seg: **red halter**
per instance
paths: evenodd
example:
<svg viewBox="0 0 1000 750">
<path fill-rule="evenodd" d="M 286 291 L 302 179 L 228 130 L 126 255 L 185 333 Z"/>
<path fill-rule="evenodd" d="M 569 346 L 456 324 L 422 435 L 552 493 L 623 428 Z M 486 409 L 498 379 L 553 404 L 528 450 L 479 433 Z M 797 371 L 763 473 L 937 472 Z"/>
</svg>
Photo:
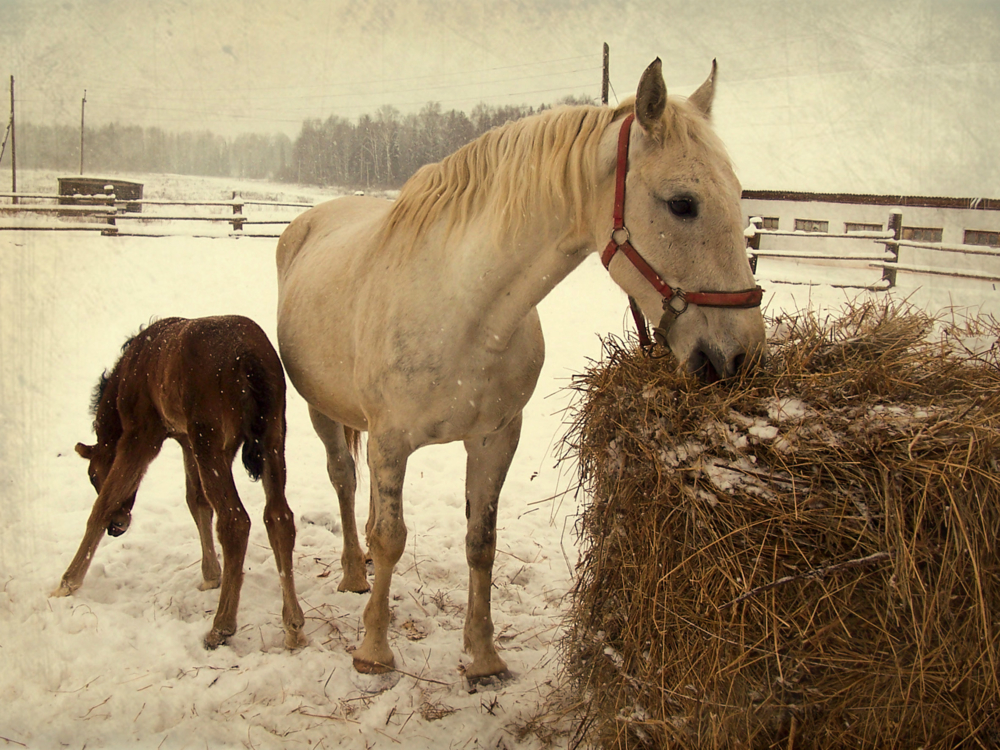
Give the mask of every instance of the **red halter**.
<svg viewBox="0 0 1000 750">
<path fill-rule="evenodd" d="M 751 289 L 731 292 L 706 291 L 698 292 L 686 292 L 680 289 L 675 289 L 665 282 L 634 248 L 630 242 L 628 230 L 624 223 L 625 190 L 630 129 L 635 114 L 629 114 L 623 122 L 619 133 L 614 214 L 614 225 L 609 243 L 600 257 L 606 269 L 617 251 L 621 250 L 635 267 L 663 297 L 664 315 L 655 331 L 658 335 L 656 339 L 666 346 L 666 331 L 675 318 L 687 310 L 688 304 L 712 307 L 752 308 L 761 305 L 763 291 L 759 285 Z M 651 345 L 645 322 L 631 296 L 630 304 L 639 333 L 640 344 L 645 350 Z M 670 303 L 672 299 L 681 300 L 678 307 Z M 622 233 L 624 237 L 620 243 L 616 237 Z"/>
</svg>

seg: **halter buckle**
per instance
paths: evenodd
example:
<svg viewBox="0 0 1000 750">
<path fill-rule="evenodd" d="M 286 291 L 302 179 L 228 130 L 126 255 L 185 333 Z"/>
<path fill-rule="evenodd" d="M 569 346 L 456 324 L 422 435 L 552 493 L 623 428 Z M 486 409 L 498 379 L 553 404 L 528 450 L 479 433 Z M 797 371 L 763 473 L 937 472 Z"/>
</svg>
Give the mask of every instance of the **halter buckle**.
<svg viewBox="0 0 1000 750">
<path fill-rule="evenodd" d="M 675 318 L 682 314 L 687 310 L 690 303 L 684 291 L 680 289 L 675 289 L 673 295 L 668 298 L 664 298 L 662 303 L 665 313 L 669 312 L 673 314 Z M 681 303 L 679 307 L 675 307 L 673 303 L 674 299 L 679 299 Z"/>
<path fill-rule="evenodd" d="M 671 297 L 663 299 L 662 305 L 664 312 L 657 326 L 653 328 L 653 334 L 654 340 L 662 346 L 667 347 L 669 346 L 667 339 L 670 330 L 680 315 L 686 312 L 690 303 L 682 289 L 677 289 Z M 672 302 L 676 299 L 680 300 L 680 306 L 675 306 Z"/>
</svg>

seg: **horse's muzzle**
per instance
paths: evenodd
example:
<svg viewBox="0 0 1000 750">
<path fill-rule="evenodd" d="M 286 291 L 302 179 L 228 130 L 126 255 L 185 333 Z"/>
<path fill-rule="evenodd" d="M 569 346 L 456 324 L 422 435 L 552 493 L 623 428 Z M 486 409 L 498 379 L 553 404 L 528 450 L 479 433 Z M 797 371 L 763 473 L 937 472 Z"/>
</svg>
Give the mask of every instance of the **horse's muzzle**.
<svg viewBox="0 0 1000 750">
<path fill-rule="evenodd" d="M 121 513 L 112 518 L 107 528 L 107 532 L 109 536 L 116 537 L 123 535 L 128 529 L 130 525 L 130 514 Z"/>
<path fill-rule="evenodd" d="M 752 370 L 760 363 L 760 354 L 755 350 L 750 352 L 738 351 L 729 356 L 703 343 L 699 343 L 689 358 L 686 364 L 687 370 L 705 383 L 713 383 L 735 377 L 746 370 Z"/>
</svg>

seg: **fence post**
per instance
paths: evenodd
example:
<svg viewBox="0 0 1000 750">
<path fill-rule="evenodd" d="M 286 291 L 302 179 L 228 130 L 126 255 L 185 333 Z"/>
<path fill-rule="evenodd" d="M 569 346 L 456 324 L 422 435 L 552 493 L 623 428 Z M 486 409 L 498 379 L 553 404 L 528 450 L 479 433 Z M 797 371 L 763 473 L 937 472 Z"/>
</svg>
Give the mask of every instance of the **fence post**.
<svg viewBox="0 0 1000 750">
<path fill-rule="evenodd" d="M 232 192 L 233 208 L 233 213 L 234 217 L 231 222 L 233 226 L 234 231 L 242 231 L 245 218 L 242 214 L 244 206 L 243 202 L 236 203 L 236 201 L 238 194 L 237 190 Z"/>
<path fill-rule="evenodd" d="M 107 184 L 104 186 L 105 202 L 108 208 L 106 222 L 109 227 L 101 231 L 102 236 L 118 236 L 118 230 L 115 217 L 117 212 L 116 197 L 113 184 Z"/>
<path fill-rule="evenodd" d="M 749 219 L 750 224 L 745 231 L 746 243 L 746 249 L 754 251 L 758 251 L 760 247 L 761 236 L 760 231 L 763 225 L 763 220 L 759 217 L 755 216 Z M 755 252 L 750 253 L 749 262 L 752 273 L 756 274 L 758 257 Z"/>
<path fill-rule="evenodd" d="M 891 258 L 886 260 L 886 263 L 895 264 L 899 262 L 899 257 L 901 249 L 898 243 L 901 238 L 902 230 L 902 213 L 900 209 L 893 209 L 890 213 L 888 224 L 888 228 L 893 234 L 894 243 L 885 245 L 886 249 L 893 248 Z M 897 267 L 883 266 L 883 280 L 887 281 L 889 289 L 894 287 L 896 283 Z"/>
</svg>

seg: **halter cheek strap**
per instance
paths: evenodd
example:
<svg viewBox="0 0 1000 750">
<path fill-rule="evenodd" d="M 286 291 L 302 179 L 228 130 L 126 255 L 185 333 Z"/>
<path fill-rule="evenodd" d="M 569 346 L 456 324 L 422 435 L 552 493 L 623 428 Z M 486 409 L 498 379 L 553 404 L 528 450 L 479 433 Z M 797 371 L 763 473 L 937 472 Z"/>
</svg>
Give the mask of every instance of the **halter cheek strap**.
<svg viewBox="0 0 1000 750">
<path fill-rule="evenodd" d="M 619 133 L 617 158 L 614 215 L 614 225 L 609 242 L 600 258 L 607 269 L 616 252 L 621 251 L 633 265 L 663 297 L 664 314 L 655 331 L 658 342 L 666 346 L 666 333 L 677 317 L 685 312 L 689 304 L 711 307 L 751 308 L 760 306 L 763 292 L 760 286 L 744 290 L 731 292 L 713 291 L 688 292 L 671 287 L 642 257 L 631 244 L 628 230 L 624 223 L 625 191 L 630 133 L 630 128 L 635 116 L 630 113 L 622 123 Z M 652 345 L 644 319 L 635 300 L 630 297 L 630 307 L 638 329 L 640 345 L 645 351 Z"/>
</svg>

